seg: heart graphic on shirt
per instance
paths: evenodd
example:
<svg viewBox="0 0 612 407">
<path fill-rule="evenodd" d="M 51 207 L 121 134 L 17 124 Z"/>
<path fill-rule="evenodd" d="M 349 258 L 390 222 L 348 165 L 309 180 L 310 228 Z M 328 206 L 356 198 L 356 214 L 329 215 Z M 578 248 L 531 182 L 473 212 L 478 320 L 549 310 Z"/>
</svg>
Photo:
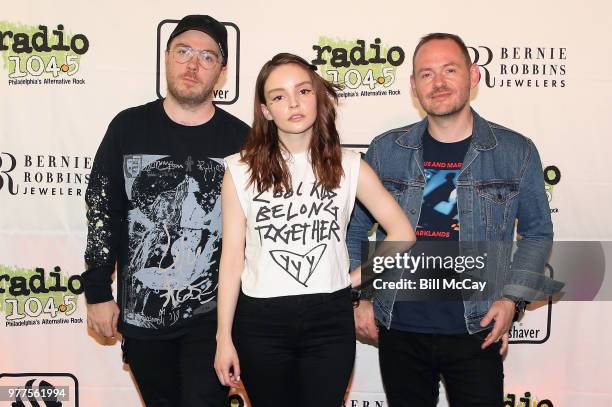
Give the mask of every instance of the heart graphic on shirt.
<svg viewBox="0 0 612 407">
<path fill-rule="evenodd" d="M 312 275 L 326 249 L 326 244 L 324 243 L 316 246 L 303 255 L 284 250 L 273 250 L 269 252 L 275 262 L 286 272 L 297 281 L 304 286 L 307 287 L 307 282 Z"/>
</svg>

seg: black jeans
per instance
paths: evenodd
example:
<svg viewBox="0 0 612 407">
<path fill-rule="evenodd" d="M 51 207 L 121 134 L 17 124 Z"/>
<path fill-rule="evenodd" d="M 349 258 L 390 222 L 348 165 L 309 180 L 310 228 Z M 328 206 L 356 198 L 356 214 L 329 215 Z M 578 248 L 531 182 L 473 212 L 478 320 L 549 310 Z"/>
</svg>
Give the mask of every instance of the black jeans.
<svg viewBox="0 0 612 407">
<path fill-rule="evenodd" d="M 233 330 L 234 342 L 238 352 L 241 370 L 241 378 L 253 407 L 340 407 L 345 394 L 354 363 L 356 345 L 353 312 L 349 289 L 343 289 L 330 294 L 317 294 L 255 299 L 240 293 Z"/>
<path fill-rule="evenodd" d="M 498 407 L 503 405 L 503 368 L 502 359 L 499 353 L 501 343 L 495 343 L 483 350 L 480 347 L 484 337 L 482 333 L 471 335 L 467 334 L 453 335 L 423 334 L 381 328 L 379 334 L 379 359 L 381 372 L 389 407 L 436 407 L 439 393 L 439 379 L 441 374 L 445 383 L 450 407 Z"/>
<path fill-rule="evenodd" d="M 213 366 L 216 347 L 216 321 L 206 321 L 195 326 L 183 335 L 174 339 L 158 340 L 145 340 L 130 338 L 124 338 L 124 359 L 129 365 L 147 407 L 221 407 L 227 405 L 228 388 L 221 385 L 217 377 Z"/>
</svg>

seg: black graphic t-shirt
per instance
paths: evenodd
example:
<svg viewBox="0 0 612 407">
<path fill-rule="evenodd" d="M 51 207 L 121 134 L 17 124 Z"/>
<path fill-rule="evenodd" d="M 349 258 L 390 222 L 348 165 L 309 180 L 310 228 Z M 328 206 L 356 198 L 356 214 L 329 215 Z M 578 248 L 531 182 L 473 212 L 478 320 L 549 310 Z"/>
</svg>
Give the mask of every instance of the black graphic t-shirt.
<svg viewBox="0 0 612 407">
<path fill-rule="evenodd" d="M 166 115 L 161 100 L 123 111 L 112 121 L 95 157 L 86 196 L 88 224 L 88 237 L 85 258 L 88 268 L 84 274 L 85 292 L 88 302 L 95 303 L 111 300 L 111 275 L 117 263 L 118 302 L 121 310 L 119 329 L 126 337 L 171 337 L 179 334 L 201 318 L 216 318 L 216 294 L 221 244 L 221 211 L 220 190 L 224 172 L 223 157 L 239 150 L 249 129 L 245 123 L 218 108 L 207 123 L 197 126 L 186 126 L 175 123 Z"/>
<path fill-rule="evenodd" d="M 442 242 L 459 240 L 459 224 L 457 206 L 457 180 L 462 168 L 463 162 L 471 141 L 471 137 L 455 143 L 445 143 L 435 140 L 427 131 L 423 137 L 423 166 L 426 183 L 424 190 L 420 216 L 416 230 L 417 241 L 435 241 Z M 407 331 L 423 333 L 454 334 L 467 332 L 464 316 L 464 308 L 460 292 L 448 293 L 454 295 L 453 300 L 411 301 L 397 301 L 394 306 L 392 328 Z M 458 247 L 447 243 L 434 246 L 426 246 L 429 255 L 453 256 L 458 254 Z M 428 270 L 428 277 L 442 278 L 453 277 L 454 270 Z"/>
</svg>

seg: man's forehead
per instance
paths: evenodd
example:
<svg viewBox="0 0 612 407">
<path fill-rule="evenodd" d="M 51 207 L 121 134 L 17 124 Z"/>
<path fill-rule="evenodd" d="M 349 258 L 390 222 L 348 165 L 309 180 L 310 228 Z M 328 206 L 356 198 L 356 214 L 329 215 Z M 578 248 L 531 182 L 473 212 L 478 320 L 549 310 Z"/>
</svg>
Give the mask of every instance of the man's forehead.
<svg viewBox="0 0 612 407">
<path fill-rule="evenodd" d="M 188 30 L 178 35 L 172 40 L 171 45 L 172 47 L 176 44 L 185 44 L 189 45 L 190 42 L 197 41 L 203 41 L 215 46 L 212 50 L 219 52 L 219 47 L 215 40 L 208 34 L 204 32 L 197 30 Z"/>
<path fill-rule="evenodd" d="M 463 54 L 459 45 L 452 40 L 448 39 L 435 39 L 427 42 L 420 47 L 415 56 L 415 65 L 423 59 L 431 59 L 433 58 L 438 59 L 443 58 L 456 63 L 460 62 L 463 58 Z"/>
</svg>

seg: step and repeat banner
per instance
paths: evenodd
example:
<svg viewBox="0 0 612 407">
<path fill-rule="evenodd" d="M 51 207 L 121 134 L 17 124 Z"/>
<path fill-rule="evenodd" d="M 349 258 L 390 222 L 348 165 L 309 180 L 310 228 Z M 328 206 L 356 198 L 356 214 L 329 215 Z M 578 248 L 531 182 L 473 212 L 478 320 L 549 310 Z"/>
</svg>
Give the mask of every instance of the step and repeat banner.
<svg viewBox="0 0 612 407">
<path fill-rule="evenodd" d="M 583 3 L 554 1 L 498 3 L 485 1 L 411 3 L 403 1 L 374 2 L 314 0 L 302 4 L 277 1 L 157 1 L 55 2 L 26 0 L 4 3 L 0 15 L 0 387 L 55 388 L 63 406 L 141 406 L 141 402 L 127 366 L 122 363 L 119 342 L 104 342 L 88 333 L 81 277 L 86 235 L 84 196 L 95 151 L 111 119 L 120 111 L 166 95 L 163 64 L 165 42 L 177 20 L 187 14 L 209 14 L 228 25 L 230 55 L 228 71 L 214 93 L 218 105 L 250 124 L 252 118 L 254 81 L 261 65 L 279 51 L 296 53 L 317 65 L 320 76 L 345 84 L 340 96 L 338 124 L 343 142 L 364 152 L 372 138 L 384 131 L 419 120 L 424 116 L 410 90 L 411 56 L 420 36 L 436 31 L 458 33 L 466 42 L 483 75 L 478 89 L 473 93 L 472 105 L 484 117 L 525 134 L 538 145 L 557 240 L 594 242 L 595 249 L 570 253 L 576 277 L 594 261 L 606 272 L 612 253 L 597 241 L 612 240 L 612 180 L 611 161 L 612 49 L 609 45 L 612 5 L 602 0 Z M 608 322 L 612 304 L 604 301 L 534 303 L 524 319 L 511 329 L 512 343 L 505 362 L 506 407 L 612 406 L 609 378 L 612 371 L 612 328 Z M 374 346 L 358 343 L 356 366 L 344 405 L 352 407 L 386 407 Z M 14 395 L 0 400 L 0 406 L 22 406 Z M 552 257 L 552 269 L 567 267 L 566 257 Z M 248 405 L 237 389 L 228 405 Z M 439 406 L 448 406 L 443 391 Z"/>
</svg>

